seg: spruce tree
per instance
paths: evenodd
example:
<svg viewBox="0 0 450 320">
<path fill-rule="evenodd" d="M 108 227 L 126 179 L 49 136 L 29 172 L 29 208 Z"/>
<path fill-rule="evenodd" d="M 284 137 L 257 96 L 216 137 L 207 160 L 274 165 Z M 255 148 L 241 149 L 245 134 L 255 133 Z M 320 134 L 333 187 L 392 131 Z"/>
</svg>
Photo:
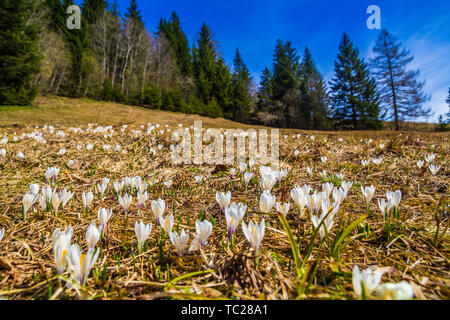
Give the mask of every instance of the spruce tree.
<svg viewBox="0 0 450 320">
<path fill-rule="evenodd" d="M 448 104 L 449 108 L 449 112 L 447 114 L 447 122 L 450 123 L 450 86 L 448 92 L 448 98 L 447 96 L 446 103 Z"/>
<path fill-rule="evenodd" d="M 273 95 L 273 80 L 272 73 L 266 66 L 261 75 L 260 85 L 258 93 L 259 104 L 261 103 L 265 103 L 271 100 Z"/>
<path fill-rule="evenodd" d="M 336 60 L 334 69 L 335 75 L 330 83 L 331 89 L 331 100 L 334 111 L 334 119 L 340 120 L 345 122 L 350 119 L 353 129 L 356 130 L 361 123 L 362 128 L 373 128 L 372 122 L 377 123 L 379 110 L 376 92 L 375 82 L 370 75 L 367 65 L 362 58 L 359 58 L 359 52 L 344 32 L 343 38 L 339 46 L 339 52 Z"/>
<path fill-rule="evenodd" d="M 317 69 L 308 47 L 305 47 L 302 61 L 300 66 L 301 82 L 302 102 L 300 105 L 300 112 L 303 118 L 304 126 L 308 129 L 322 129 L 327 128 L 328 124 L 327 114 L 328 116 L 328 96 L 325 84 L 321 75 Z"/>
<path fill-rule="evenodd" d="M 190 52 L 189 43 L 186 35 L 182 29 L 180 21 L 178 15 L 174 11 L 169 22 L 163 18 L 160 21 L 158 28 L 158 34 L 164 37 L 168 43 L 172 51 L 175 60 L 180 71 L 182 75 L 187 76 L 191 76 L 192 72 L 192 57 Z"/>
<path fill-rule="evenodd" d="M 273 98 L 276 100 L 280 100 L 291 90 L 297 87 L 299 83 L 299 59 L 296 50 L 289 41 L 285 43 L 278 39 L 274 54 L 273 75 Z"/>
<path fill-rule="evenodd" d="M 91 24 L 95 23 L 104 13 L 107 7 L 107 4 L 105 0 L 85 0 L 82 5 L 83 9 L 83 14 L 84 22 Z"/>
<path fill-rule="evenodd" d="M 232 93 L 232 79 L 230 71 L 225 62 L 221 57 L 216 61 L 215 74 L 213 80 L 213 90 L 212 94 L 221 108 L 223 114 L 226 114 L 226 117 L 232 119 L 234 118 L 232 104 L 233 100 Z"/>
<path fill-rule="evenodd" d="M 213 96 L 214 85 L 217 65 L 217 56 L 210 28 L 204 23 L 201 28 L 197 45 L 193 50 L 194 66 L 194 72 L 198 96 L 203 100 L 204 104 L 208 105 Z"/>
<path fill-rule="evenodd" d="M 379 36 L 372 51 L 377 55 L 371 61 L 371 65 L 373 72 L 379 83 L 380 98 L 382 102 L 382 108 L 384 112 L 383 117 L 389 120 L 394 120 L 396 130 L 400 129 L 399 122 L 408 119 L 414 119 L 420 117 L 427 117 L 431 115 L 431 108 L 427 109 L 424 108 L 424 104 L 431 98 L 423 93 L 424 82 L 418 81 L 419 71 L 407 70 L 407 66 L 413 59 L 409 51 L 401 47 L 401 43 L 384 28 L 379 35 Z"/>
<path fill-rule="evenodd" d="M 141 14 L 139 8 L 138 10 L 137 0 L 131 0 L 125 16 L 127 20 L 133 20 L 143 26 L 143 18 Z"/>
<path fill-rule="evenodd" d="M 247 120 L 250 104 L 250 98 L 249 91 L 251 83 L 251 78 L 247 67 L 244 62 L 241 54 L 240 53 L 239 49 L 236 49 L 236 54 L 233 63 L 234 68 L 232 78 L 232 82 L 233 108 L 234 120 L 241 122 L 245 122 Z"/>
<path fill-rule="evenodd" d="M 31 83 L 33 75 L 39 72 L 38 37 L 38 26 L 27 23 L 29 22 L 34 4 L 32 0 L 2 0 L 0 3 L 0 104 L 5 105 L 30 105 L 35 97 L 37 90 Z"/>
</svg>

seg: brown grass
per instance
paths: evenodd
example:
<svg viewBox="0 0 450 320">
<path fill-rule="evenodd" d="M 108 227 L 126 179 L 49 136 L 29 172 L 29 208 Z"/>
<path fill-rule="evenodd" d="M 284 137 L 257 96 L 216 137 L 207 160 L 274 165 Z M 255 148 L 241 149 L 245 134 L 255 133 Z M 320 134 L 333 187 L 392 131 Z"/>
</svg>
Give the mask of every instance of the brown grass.
<svg viewBox="0 0 450 320">
<path fill-rule="evenodd" d="M 354 299 L 350 273 L 355 264 L 362 268 L 375 265 L 386 268 L 382 282 L 406 280 L 414 285 L 417 299 L 450 299 L 448 215 L 437 209 L 440 200 L 449 194 L 449 134 L 405 132 L 326 132 L 282 131 L 290 135 L 281 139 L 280 158 L 291 173 L 284 183 L 275 185 L 273 192 L 278 201 L 291 201 L 288 223 L 300 245 L 300 253 L 303 258 L 313 232 L 307 213 L 300 219 L 289 193 L 295 184 L 308 184 L 320 191 L 323 181 L 339 182 L 332 174 L 344 173 L 347 181 L 356 181 L 342 205 L 330 234 L 333 240 L 341 222 L 354 220 L 365 213 L 360 185 L 374 185 L 377 189 L 367 221 L 370 228 L 370 234 L 352 232 L 354 238 L 343 251 L 340 259 L 330 258 L 326 242 L 319 253 L 318 238 L 305 269 L 305 282 L 295 277 L 295 268 L 288 238 L 274 212 L 264 216 L 268 225 L 258 259 L 254 258 L 240 227 L 237 232 L 236 245 L 231 249 L 225 241 L 226 222 L 215 200 L 215 191 L 232 191 L 232 201 L 245 203 L 249 205 L 245 221 L 259 220 L 259 173 L 254 169 L 256 178 L 246 191 L 238 176 L 231 180 L 228 173 L 211 166 L 173 166 L 169 152 L 170 138 L 168 134 L 156 135 L 153 142 L 145 135 L 135 139 L 131 131 L 148 122 L 170 125 L 173 130 L 179 124 L 192 125 L 194 120 L 203 120 L 203 127 L 237 128 L 242 125 L 225 120 L 182 115 L 113 104 L 53 97 L 38 99 L 39 107 L 28 110 L 9 109 L 0 111 L 0 140 L 6 132 L 9 138 L 7 159 L 0 158 L 0 224 L 6 231 L 0 246 L 0 297 L 11 299 L 67 299 L 79 297 L 75 291 L 67 289 L 56 275 L 53 262 L 52 235 L 54 228 L 74 227 L 72 242 L 85 248 L 84 234 L 89 224 L 96 220 L 99 207 L 113 208 L 114 214 L 109 223 L 108 236 L 99 245 L 104 249 L 80 297 L 87 299 L 153 299 L 157 298 L 198 299 L 240 298 L 245 299 Z M 139 175 L 149 182 L 150 199 L 163 198 L 167 204 L 166 213 L 174 213 L 176 227 L 195 233 L 195 221 L 200 215 L 216 224 L 204 252 L 178 257 L 168 238 L 163 241 L 161 257 L 159 244 L 161 229 L 156 223 L 148 202 L 138 214 L 135 194 L 130 216 L 126 219 L 112 191 L 112 181 Z M 31 182 L 44 186 L 44 174 L 48 165 L 62 168 L 57 183 L 58 192 L 66 188 L 76 191 L 74 198 L 55 218 L 53 211 L 29 213 L 26 223 L 21 221 L 21 200 Z M 377 198 L 385 198 L 385 191 L 401 189 L 400 218 L 396 222 L 391 241 L 387 242 L 383 229 L 384 224 L 376 204 Z M 59 124 L 56 130 L 63 130 L 67 135 L 64 139 L 45 133 L 46 144 L 40 145 L 28 138 L 13 143 L 12 137 L 35 130 L 28 125 Z M 73 134 L 67 128 L 95 123 L 105 125 L 131 124 L 123 135 L 117 127 L 112 139 L 91 133 Z M 89 214 L 83 214 L 81 193 L 92 189 L 104 177 L 112 178 L 103 203 L 96 194 Z M 137 219 L 153 223 L 153 229 L 145 252 L 137 256 L 134 223 Z M 442 166 L 437 176 L 432 176 L 427 168 L 417 170 L 416 161 L 431 153 L 436 153 L 436 163 Z M 385 159 L 380 166 L 371 165 L 362 170 L 361 160 L 380 156 Z M 113 147 L 117 143 L 127 150 L 127 154 L 101 150 L 104 143 Z M 76 145 L 96 144 L 95 151 L 77 151 Z M 152 156 L 148 150 L 161 143 L 165 146 L 158 156 Z M 198 186 L 192 177 L 197 174 L 205 175 L 206 181 Z M 170 191 L 161 184 L 169 178 L 175 182 Z M 18 160 L 15 156 L 19 150 L 25 154 L 26 160 Z M 56 154 L 60 148 L 67 148 L 67 153 L 62 157 Z M 315 170 L 312 177 L 305 172 L 307 165 Z M 290 136 L 292 132 L 302 132 L 300 140 Z M 435 242 L 437 222 L 440 226 L 440 235 Z M 76 161 L 70 169 L 66 164 L 70 158 Z M 319 159 L 326 154 L 328 161 L 325 165 Z M 329 174 L 322 179 L 318 173 L 324 170 Z M 387 146 L 383 151 L 377 146 L 382 142 Z M 370 145 L 359 140 L 374 139 Z M 314 142 L 305 135 L 316 135 Z M 301 152 L 297 157 L 293 153 L 295 148 Z M 343 136 L 344 142 L 337 142 Z"/>
</svg>

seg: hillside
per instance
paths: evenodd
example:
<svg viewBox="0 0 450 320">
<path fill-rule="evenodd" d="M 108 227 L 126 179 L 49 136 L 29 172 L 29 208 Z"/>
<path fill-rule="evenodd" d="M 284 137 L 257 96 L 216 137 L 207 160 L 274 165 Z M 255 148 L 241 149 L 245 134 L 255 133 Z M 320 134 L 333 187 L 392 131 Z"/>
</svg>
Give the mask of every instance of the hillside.
<svg viewBox="0 0 450 320">
<path fill-rule="evenodd" d="M 16 107 L 0 106 L 0 126 L 11 126 L 44 125 L 50 123 L 64 125 L 68 126 L 73 125 L 85 125 L 92 122 L 102 125 L 117 125 L 131 123 L 138 125 L 150 122 L 155 123 L 161 122 L 170 125 L 176 125 L 180 123 L 184 125 L 192 125 L 194 121 L 202 121 L 204 127 L 230 128 L 257 128 L 262 126 L 251 126 L 220 118 L 214 119 L 200 116 L 156 110 L 110 102 L 98 101 L 87 99 L 79 99 L 55 96 L 39 96 L 34 102 L 33 107 Z M 401 128 L 409 131 L 430 132 L 434 132 L 437 124 L 421 123 L 404 123 Z M 394 128 L 393 122 L 384 122 L 384 130 L 390 130 Z M 289 132 L 300 132 L 305 130 L 282 130 Z M 343 135 L 351 134 L 351 132 L 342 132 Z M 371 131 L 363 131 L 368 133 Z"/>
</svg>

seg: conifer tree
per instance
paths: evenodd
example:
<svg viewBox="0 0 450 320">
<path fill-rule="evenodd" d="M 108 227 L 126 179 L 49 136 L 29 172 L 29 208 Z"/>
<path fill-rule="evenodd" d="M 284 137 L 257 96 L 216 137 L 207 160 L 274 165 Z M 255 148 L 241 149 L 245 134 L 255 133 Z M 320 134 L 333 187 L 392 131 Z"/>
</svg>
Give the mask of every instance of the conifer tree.
<svg viewBox="0 0 450 320">
<path fill-rule="evenodd" d="M 95 23 L 104 13 L 107 7 L 107 4 L 105 0 L 85 0 L 82 6 L 83 8 L 83 14 L 84 22 L 91 24 Z"/>
<path fill-rule="evenodd" d="M 233 62 L 234 68 L 232 78 L 233 112 L 234 116 L 233 119 L 240 122 L 245 122 L 248 116 L 250 103 L 250 98 L 249 91 L 251 83 L 251 78 L 247 67 L 244 62 L 241 54 L 240 53 L 239 49 L 236 49 L 236 54 Z"/>
<path fill-rule="evenodd" d="M 266 66 L 261 75 L 260 86 L 258 93 L 259 102 L 263 102 L 263 103 L 271 100 L 272 99 L 273 85 L 273 79 L 271 71 L 270 71 Z"/>
<path fill-rule="evenodd" d="M 169 21 L 163 18 L 161 18 L 158 28 L 158 34 L 164 37 L 168 43 L 171 49 L 176 62 L 179 69 L 182 75 L 187 76 L 191 76 L 192 72 L 192 57 L 190 52 L 189 43 L 186 35 L 182 29 L 180 21 L 178 15 L 174 11 Z"/>
<path fill-rule="evenodd" d="M 208 104 L 214 95 L 213 93 L 217 64 L 217 56 L 210 28 L 204 23 L 201 28 L 197 45 L 193 50 L 194 66 L 194 73 L 196 81 L 197 91 L 199 98 L 201 98 L 206 105 Z"/>
<path fill-rule="evenodd" d="M 141 14 L 139 8 L 138 10 L 137 0 L 131 0 L 125 16 L 127 20 L 133 20 L 143 26 L 143 18 Z"/>
<path fill-rule="evenodd" d="M 370 75 L 367 65 L 362 58 L 359 58 L 359 51 L 353 44 L 345 33 L 339 47 L 339 52 L 336 60 L 334 69 L 335 75 L 330 83 L 332 92 L 331 99 L 334 110 L 334 118 L 343 121 L 350 120 L 352 125 L 353 129 L 357 129 L 361 123 L 362 128 L 376 126 L 378 122 L 379 104 L 375 86 L 375 82 Z"/>
<path fill-rule="evenodd" d="M 33 75 L 39 72 L 38 37 L 38 27 L 28 22 L 32 12 L 33 6 L 33 0 L 2 0 L 0 3 L 0 104 L 5 105 L 30 105 L 35 97 L 37 90 L 31 83 Z"/>
<path fill-rule="evenodd" d="M 383 117 L 389 120 L 394 120 L 396 130 L 400 129 L 399 122 L 408 119 L 414 119 L 420 117 L 427 117 L 431 115 L 431 108 L 428 109 L 424 108 L 424 103 L 431 99 L 423 91 L 424 82 L 418 81 L 419 71 L 407 70 L 407 66 L 413 59 L 409 51 L 401 47 L 401 43 L 384 28 L 380 33 L 373 50 L 376 55 L 371 61 L 371 65 L 373 72 L 379 83 L 380 98 L 382 102 L 382 107 L 384 112 Z"/>
<path fill-rule="evenodd" d="M 301 81 L 302 103 L 300 104 L 301 108 L 300 112 L 304 118 L 303 121 L 307 129 L 323 129 L 328 127 L 328 95 L 326 90 L 326 86 L 321 75 L 315 65 L 308 47 L 305 47 L 302 61 L 300 67 Z"/>
<path fill-rule="evenodd" d="M 296 50 L 289 41 L 285 43 L 278 39 L 274 54 L 273 75 L 273 99 L 277 100 L 281 100 L 284 96 L 287 93 L 298 86 L 299 82 L 299 59 Z"/>
<path fill-rule="evenodd" d="M 447 96 L 446 103 L 448 104 L 449 108 L 449 112 L 447 114 L 447 122 L 450 123 L 450 86 L 448 92 L 448 98 Z"/>
</svg>

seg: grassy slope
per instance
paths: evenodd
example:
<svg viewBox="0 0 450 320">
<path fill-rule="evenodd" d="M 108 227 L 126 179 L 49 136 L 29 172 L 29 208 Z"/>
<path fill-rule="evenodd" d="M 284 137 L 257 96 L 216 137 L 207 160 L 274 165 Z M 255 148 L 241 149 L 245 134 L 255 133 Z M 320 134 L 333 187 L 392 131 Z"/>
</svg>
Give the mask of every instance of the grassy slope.
<svg viewBox="0 0 450 320">
<path fill-rule="evenodd" d="M 50 123 L 69 126 L 82 125 L 93 122 L 102 125 L 118 125 L 128 123 L 132 123 L 137 125 L 149 123 L 164 123 L 170 125 L 176 125 L 179 123 L 186 125 L 192 125 L 194 121 L 202 121 L 204 127 L 239 128 L 249 128 L 250 126 L 221 118 L 213 119 L 196 115 L 189 115 L 158 110 L 153 110 L 140 107 L 125 105 L 112 102 L 101 102 L 88 99 L 77 99 L 53 96 L 40 96 L 35 101 L 35 106 L 31 107 L 18 107 L 14 106 L 10 107 L 0 106 L 0 126 L 11 126 L 42 125 Z M 401 127 L 406 130 L 413 130 L 423 132 L 433 132 L 437 124 L 419 123 L 404 123 Z M 385 122 L 385 129 L 389 130 L 393 129 L 393 123 Z M 298 130 L 285 130 L 288 131 L 300 131 Z M 259 126 L 251 126 L 254 128 Z"/>
<path fill-rule="evenodd" d="M 203 126 L 208 127 L 245 128 L 246 126 L 238 123 L 220 118 L 218 119 L 213 119 L 196 115 L 189 115 L 164 111 L 147 109 L 141 107 L 131 106 L 110 102 L 102 102 L 86 99 L 75 99 L 63 97 L 51 96 L 45 97 L 38 97 L 35 101 L 36 106 L 30 107 L 4 107 L 0 106 L 0 125 L 17 125 L 21 126 L 28 125 L 33 125 L 56 124 L 68 126 L 83 125 L 90 123 L 97 123 L 101 125 L 116 125 L 132 123 L 136 125 L 151 123 L 162 123 L 170 125 L 177 125 L 178 123 L 191 124 L 195 121 L 203 121 Z"/>
<path fill-rule="evenodd" d="M 299 218 L 289 194 L 294 185 L 305 183 L 320 191 L 325 180 L 340 184 L 334 174 L 343 173 L 347 181 L 355 182 L 342 206 L 331 231 L 333 240 L 342 221 L 352 222 L 366 213 L 359 186 L 375 185 L 377 192 L 371 204 L 372 213 L 366 220 L 371 229 L 368 235 L 360 234 L 343 250 L 340 262 L 330 259 L 325 245 L 320 254 L 316 244 L 307 265 L 312 271 L 319 256 L 317 274 L 308 293 L 299 295 L 295 288 L 291 248 L 274 212 L 265 218 L 268 225 L 260 253 L 260 266 L 256 266 L 254 257 L 250 256 L 245 238 L 239 229 L 235 248 L 225 252 L 223 248 L 226 223 L 215 200 L 215 191 L 232 191 L 234 201 L 249 204 L 249 213 L 245 220 L 256 219 L 259 202 L 259 170 L 254 168 L 255 177 L 247 190 L 236 176 L 232 181 L 227 172 L 217 172 L 210 166 L 173 166 L 169 157 L 170 136 L 155 134 L 153 142 L 145 137 L 136 139 L 131 131 L 148 122 L 172 125 L 172 129 L 180 122 L 191 125 L 194 120 L 204 120 L 204 127 L 244 127 L 231 121 L 170 113 L 89 100 L 48 97 L 37 99 L 38 108 L 0 107 L 0 138 L 7 133 L 10 138 L 5 159 L 0 158 L 0 228 L 5 227 L 5 235 L 0 245 L 0 296 L 12 299 L 48 299 L 50 287 L 55 293 L 61 284 L 56 280 L 51 246 L 53 230 L 57 227 L 64 228 L 70 225 L 74 227 L 73 242 L 84 246 L 84 234 L 89 224 L 95 219 L 99 206 L 115 210 L 108 232 L 108 246 L 104 242 L 105 256 L 99 260 L 85 290 L 88 297 L 103 298 L 131 298 L 150 299 L 158 297 L 192 298 L 181 290 L 200 287 L 202 297 L 271 298 L 352 299 L 351 270 L 356 263 L 361 269 L 376 265 L 387 269 L 382 282 L 409 281 L 417 287 L 418 299 L 450 299 L 448 230 L 444 235 L 440 246 L 432 246 L 436 228 L 435 217 L 436 207 L 443 194 L 449 195 L 449 162 L 448 133 L 394 133 L 386 131 L 315 133 L 315 142 L 305 135 L 298 139 L 281 139 L 280 158 L 291 172 L 284 185 L 276 185 L 272 191 L 279 201 L 291 201 L 288 221 L 300 243 L 300 254 L 304 257 L 313 230 L 307 214 Z M 178 282 L 176 294 L 164 290 L 170 279 L 202 270 L 206 263 L 200 254 L 192 254 L 180 259 L 167 239 L 163 246 L 164 256 L 160 259 L 158 244 L 160 232 L 148 203 L 141 213 L 137 213 L 135 196 L 129 220 L 123 215 L 120 205 L 112 192 L 108 192 L 103 201 L 96 195 L 89 214 L 83 214 L 81 193 L 94 189 L 97 182 L 108 176 L 113 181 L 138 175 L 155 184 L 148 189 L 151 199 L 164 198 L 167 202 L 167 213 L 174 212 L 180 227 L 194 233 L 194 222 L 202 213 L 217 222 L 205 253 L 215 253 L 214 264 L 223 276 L 220 280 L 209 275 L 192 277 Z M 31 182 L 44 186 L 45 169 L 50 166 L 62 168 L 57 182 L 58 192 L 65 188 L 75 191 L 74 200 L 55 216 L 53 212 L 29 212 L 26 224 L 20 221 L 22 198 Z M 390 242 L 384 236 L 383 221 L 377 206 L 377 199 L 384 198 L 387 190 L 402 190 L 399 219 Z M 26 125 L 60 123 L 67 136 L 63 138 L 45 133 L 48 143 L 39 145 L 30 139 L 11 141 L 15 130 L 19 134 L 34 131 Z M 126 131 L 108 138 L 90 133 L 72 134 L 67 127 L 96 122 L 100 124 L 117 124 L 133 122 Z M 134 262 L 135 243 L 134 222 L 139 220 L 154 224 L 147 251 Z M 432 153 L 436 154 L 435 163 L 442 166 L 437 176 L 432 176 L 427 168 L 417 169 L 416 161 Z M 361 168 L 361 160 L 383 156 L 383 164 Z M 100 148 L 104 143 L 120 145 L 129 152 L 124 154 Z M 76 298 L 74 291 L 59 291 L 55 298 Z M 75 149 L 78 144 L 86 146 L 89 142 L 98 146 L 91 152 Z M 165 146 L 155 157 L 148 152 L 149 146 L 155 147 L 160 143 Z M 205 175 L 205 184 L 195 184 L 194 174 Z M 161 184 L 169 179 L 174 182 L 170 192 Z M 16 159 L 17 151 L 23 151 L 27 159 Z M 363 143 L 359 139 L 371 137 L 373 144 Z M 306 173 L 306 165 L 314 169 L 313 176 Z M 57 155 L 61 147 L 68 150 L 64 156 Z M 70 158 L 76 161 L 70 169 L 66 163 Z M 324 170 L 330 173 L 324 179 L 318 174 Z M 325 164 L 319 159 L 326 154 L 328 160 Z M 381 142 L 387 146 L 383 151 L 378 147 Z M 301 152 L 296 156 L 292 153 L 296 148 Z M 337 141 L 340 136 L 344 137 L 342 144 Z"/>
</svg>

